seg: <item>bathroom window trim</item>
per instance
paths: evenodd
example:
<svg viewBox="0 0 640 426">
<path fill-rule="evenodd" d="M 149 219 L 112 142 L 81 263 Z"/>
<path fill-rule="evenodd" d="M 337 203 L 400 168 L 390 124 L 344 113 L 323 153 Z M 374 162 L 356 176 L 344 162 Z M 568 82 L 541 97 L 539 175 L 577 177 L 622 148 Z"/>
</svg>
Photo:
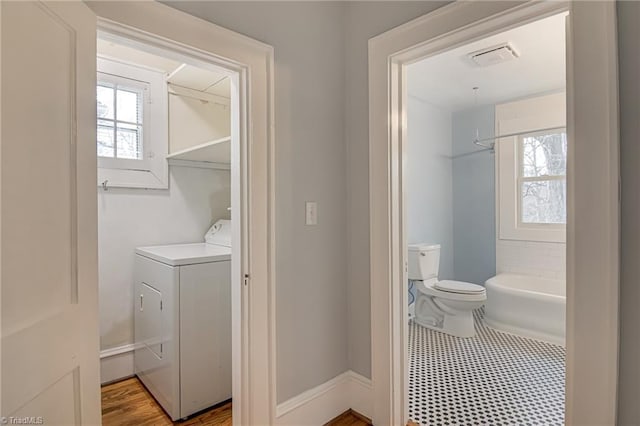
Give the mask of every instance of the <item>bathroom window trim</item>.
<svg viewBox="0 0 640 426">
<path fill-rule="evenodd" d="M 564 174 L 549 174 L 534 176 L 524 176 L 524 138 L 531 136 L 536 136 L 564 134 L 566 140 L 566 127 L 551 131 L 541 132 L 531 132 L 518 136 L 516 141 L 518 161 L 517 168 L 516 192 L 517 214 L 517 228 L 528 228 L 540 230 L 557 229 L 561 229 L 566 230 L 566 216 L 564 223 L 560 222 L 551 222 L 547 223 L 539 222 L 524 222 L 522 210 L 523 206 L 523 200 L 521 190 L 524 182 L 539 182 L 564 181 L 566 186 L 566 166 Z"/>
<path fill-rule="evenodd" d="M 144 91 L 142 126 L 142 146 L 143 158 L 139 160 L 116 158 L 97 157 L 98 167 L 98 185 L 105 188 L 114 187 L 152 189 L 168 189 L 168 165 L 166 159 L 168 151 L 168 92 L 165 72 L 118 60 L 102 55 L 97 56 L 97 81 L 110 83 L 117 82 L 126 82 Z"/>
<path fill-rule="evenodd" d="M 522 173 L 521 142 L 524 136 L 537 133 L 536 129 L 566 126 L 566 105 L 565 94 L 562 92 L 553 94 L 500 104 L 495 106 L 495 129 L 496 135 L 520 132 L 529 132 L 522 135 L 496 140 L 496 181 L 497 185 L 496 198 L 496 227 L 499 240 L 512 240 L 562 243 L 566 243 L 566 224 L 523 223 L 521 219 L 521 202 L 520 185 L 523 180 Z M 533 180 L 550 180 L 567 179 L 563 176 L 545 176 L 537 177 Z"/>
</svg>

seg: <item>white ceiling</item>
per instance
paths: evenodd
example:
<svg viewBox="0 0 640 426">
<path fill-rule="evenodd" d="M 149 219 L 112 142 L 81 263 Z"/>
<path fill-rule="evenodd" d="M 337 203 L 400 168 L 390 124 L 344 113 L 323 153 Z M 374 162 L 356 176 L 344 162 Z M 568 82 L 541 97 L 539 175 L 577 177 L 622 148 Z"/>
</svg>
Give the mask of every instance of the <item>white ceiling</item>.
<svg viewBox="0 0 640 426">
<path fill-rule="evenodd" d="M 220 73 L 200 68 L 137 49 L 98 38 L 97 43 L 97 53 L 102 55 L 132 63 L 163 71 L 167 74 L 169 82 L 180 86 L 228 98 L 230 97 L 230 82 L 228 77 L 224 73 Z"/>
<path fill-rule="evenodd" d="M 452 111 L 463 110 L 475 106 L 473 87 L 478 87 L 478 105 L 486 105 L 499 103 L 540 93 L 557 91 L 565 88 L 565 13 L 540 20 L 451 50 L 407 66 L 408 94 L 422 99 L 436 106 Z M 469 53 L 500 44 L 508 41 L 520 55 L 517 59 L 485 67 L 476 66 L 468 57 Z"/>
</svg>

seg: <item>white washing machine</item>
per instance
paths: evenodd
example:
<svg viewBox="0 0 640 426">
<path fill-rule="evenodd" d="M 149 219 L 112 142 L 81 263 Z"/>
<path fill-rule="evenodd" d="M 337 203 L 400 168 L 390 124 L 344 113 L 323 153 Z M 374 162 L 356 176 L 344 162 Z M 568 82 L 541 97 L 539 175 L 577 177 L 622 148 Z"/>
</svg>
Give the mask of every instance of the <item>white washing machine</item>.
<svg viewBox="0 0 640 426">
<path fill-rule="evenodd" d="M 203 243 L 142 247 L 136 249 L 134 303 L 134 334 L 135 342 L 134 361 L 135 373 L 174 421 L 180 419 L 232 397 L 231 354 L 231 222 L 227 220 L 218 220 L 207 233 Z"/>
</svg>

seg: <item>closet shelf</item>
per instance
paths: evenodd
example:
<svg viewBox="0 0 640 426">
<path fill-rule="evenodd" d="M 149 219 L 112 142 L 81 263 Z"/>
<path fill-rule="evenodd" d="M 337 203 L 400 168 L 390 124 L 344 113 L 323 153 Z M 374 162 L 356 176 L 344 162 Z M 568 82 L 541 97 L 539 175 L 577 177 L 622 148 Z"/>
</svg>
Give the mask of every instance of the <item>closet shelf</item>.
<svg viewBox="0 0 640 426">
<path fill-rule="evenodd" d="M 201 168 L 230 169 L 230 146 L 231 136 L 211 141 L 169 154 L 166 157 L 170 165 L 179 166 L 197 167 Z"/>
</svg>

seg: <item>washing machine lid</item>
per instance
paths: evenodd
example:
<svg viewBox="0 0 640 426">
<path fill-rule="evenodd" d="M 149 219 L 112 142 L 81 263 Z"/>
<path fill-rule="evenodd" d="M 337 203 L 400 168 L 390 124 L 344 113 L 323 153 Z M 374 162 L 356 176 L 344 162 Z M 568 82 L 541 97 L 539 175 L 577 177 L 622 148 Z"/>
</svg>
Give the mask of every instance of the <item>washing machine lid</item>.
<svg viewBox="0 0 640 426">
<path fill-rule="evenodd" d="M 195 243 L 191 244 L 179 244 L 159 246 L 142 247 L 138 247 L 135 251 L 137 255 L 143 256 L 171 266 L 180 266 L 213 262 L 226 261 L 231 260 L 231 248 L 212 244 L 202 243 Z"/>
<path fill-rule="evenodd" d="M 477 294 L 485 292 L 485 288 L 479 285 L 471 283 L 458 281 L 448 280 L 438 281 L 438 282 L 434 284 L 434 288 L 438 290 L 448 292 L 462 294 Z"/>
</svg>

